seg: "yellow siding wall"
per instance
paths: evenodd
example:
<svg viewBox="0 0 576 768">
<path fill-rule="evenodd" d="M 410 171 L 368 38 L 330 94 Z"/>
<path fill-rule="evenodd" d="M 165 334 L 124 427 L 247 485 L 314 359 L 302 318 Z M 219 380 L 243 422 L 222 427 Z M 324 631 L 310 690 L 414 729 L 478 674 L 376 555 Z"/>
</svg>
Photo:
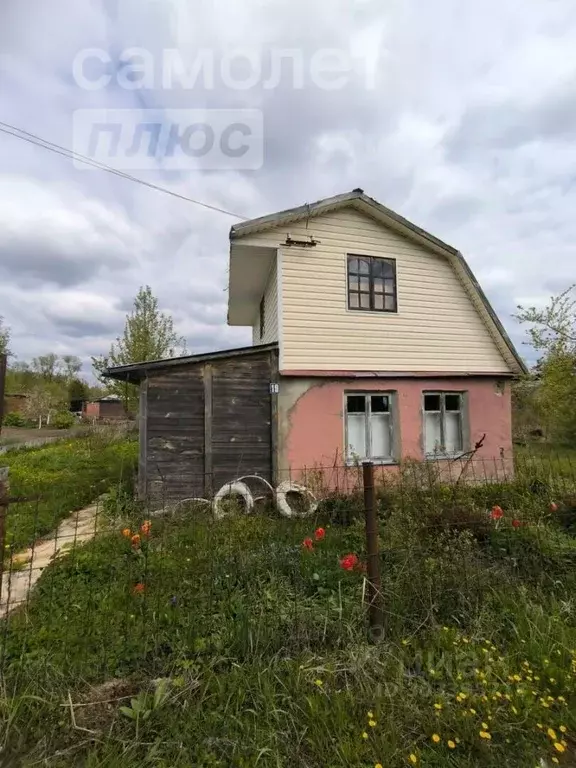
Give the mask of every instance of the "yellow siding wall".
<svg viewBox="0 0 576 768">
<path fill-rule="evenodd" d="M 275 258 L 273 264 L 268 280 L 265 293 L 265 311 L 264 334 L 262 339 L 260 333 L 260 327 L 259 310 L 252 326 L 252 339 L 254 345 L 278 342 L 278 291 L 277 286 L 278 282 L 277 261 Z"/>
<path fill-rule="evenodd" d="M 282 309 L 281 370 L 319 370 L 510 373 L 509 368 L 486 325 L 447 258 L 436 254 L 414 243 L 352 208 L 311 219 L 307 224 L 283 225 L 281 229 L 245 237 L 242 242 L 278 246 L 286 237 L 287 230 L 293 238 L 312 236 L 322 242 L 314 248 L 282 248 Z M 349 252 L 397 259 L 398 314 L 347 310 L 347 256 Z"/>
</svg>

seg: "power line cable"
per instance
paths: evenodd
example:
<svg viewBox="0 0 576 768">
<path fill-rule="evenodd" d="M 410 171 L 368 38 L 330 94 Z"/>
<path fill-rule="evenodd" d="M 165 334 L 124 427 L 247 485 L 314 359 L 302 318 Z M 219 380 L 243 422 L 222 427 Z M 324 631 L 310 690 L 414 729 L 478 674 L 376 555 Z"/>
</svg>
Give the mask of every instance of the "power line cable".
<svg viewBox="0 0 576 768">
<path fill-rule="evenodd" d="M 74 151 L 10 124 L 0 121 L 0 132 L 13 136 L 36 146 L 43 148 L 67 158 L 93 167 L 174 197 L 217 212 L 242 220 L 247 220 L 247 217 L 234 213 L 220 207 L 191 198 L 164 187 L 157 185 L 126 173 L 80 153 Z"/>
</svg>

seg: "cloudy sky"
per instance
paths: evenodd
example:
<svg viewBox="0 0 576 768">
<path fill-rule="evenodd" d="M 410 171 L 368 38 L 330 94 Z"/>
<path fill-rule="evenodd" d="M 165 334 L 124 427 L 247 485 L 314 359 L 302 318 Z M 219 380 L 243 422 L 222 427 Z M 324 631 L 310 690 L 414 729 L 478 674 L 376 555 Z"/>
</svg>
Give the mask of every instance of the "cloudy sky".
<svg viewBox="0 0 576 768">
<path fill-rule="evenodd" d="M 259 170 L 213 170 L 191 165 L 176 172 L 159 168 L 130 172 L 143 179 L 249 218 L 358 187 L 461 250 L 466 256 L 515 342 L 520 345 L 524 335 L 511 316 L 517 303 L 540 303 L 574 281 L 576 230 L 576 58 L 576 6 L 572 0 L 487 0 L 483 3 L 464 3 L 460 0 L 313 0 L 161 0 L 3 0 L 0 12 L 0 120 L 67 147 L 74 146 L 73 115 L 77 109 L 133 109 L 139 121 L 169 123 L 180 109 L 258 109 L 264 114 L 264 160 Z M 248 343 L 248 331 L 226 327 L 226 273 L 228 229 L 237 220 L 102 172 L 76 168 L 69 160 L 0 132 L 0 312 L 13 330 L 13 348 L 20 360 L 50 351 L 84 357 L 104 352 L 119 332 L 138 286 L 149 283 L 194 352 Z M 162 86 L 164 50 L 176 50 L 188 69 L 204 55 L 215 64 L 214 84 L 198 78 L 194 88 Z M 337 49 L 350 60 L 345 77 L 332 79 L 330 88 L 312 72 L 324 49 Z M 279 51 L 289 50 L 304 67 L 303 88 L 286 60 L 277 87 L 270 87 L 270 73 Z M 249 88 L 231 87 L 230 79 L 249 85 L 250 65 L 230 53 L 240 46 L 262 64 L 262 76 Z M 125 52 L 134 46 L 147 51 L 155 69 L 139 79 L 130 68 L 137 60 Z M 92 89 L 80 82 L 73 66 L 88 48 L 101 51 L 80 70 Z M 221 74 L 222 61 L 233 62 L 229 79 Z"/>
</svg>

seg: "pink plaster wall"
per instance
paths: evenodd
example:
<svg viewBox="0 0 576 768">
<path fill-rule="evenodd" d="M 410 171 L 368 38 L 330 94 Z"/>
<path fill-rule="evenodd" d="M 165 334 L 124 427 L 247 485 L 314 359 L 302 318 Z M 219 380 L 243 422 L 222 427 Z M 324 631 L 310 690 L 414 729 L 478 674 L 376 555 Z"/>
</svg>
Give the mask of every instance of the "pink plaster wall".
<svg viewBox="0 0 576 768">
<path fill-rule="evenodd" d="M 401 458 L 423 459 L 422 434 L 422 394 L 426 390 L 467 392 L 470 446 L 464 446 L 467 451 L 486 433 L 485 443 L 474 458 L 485 462 L 511 456 L 512 447 L 511 428 L 511 388 L 509 382 L 487 378 L 454 379 L 327 380 L 310 380 L 311 387 L 295 401 L 286 413 L 287 427 L 282 450 L 282 458 L 292 472 L 319 466 L 328 467 L 345 464 L 343 413 L 345 392 L 356 390 L 367 391 L 396 391 L 398 418 L 394 429 L 400 430 Z"/>
</svg>

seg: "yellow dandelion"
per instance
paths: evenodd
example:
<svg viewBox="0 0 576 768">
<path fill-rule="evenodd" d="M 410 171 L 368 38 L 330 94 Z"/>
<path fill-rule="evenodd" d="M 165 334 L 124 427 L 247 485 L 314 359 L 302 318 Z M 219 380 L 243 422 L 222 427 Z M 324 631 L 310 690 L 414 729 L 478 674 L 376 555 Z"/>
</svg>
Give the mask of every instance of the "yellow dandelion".
<svg viewBox="0 0 576 768">
<path fill-rule="evenodd" d="M 447 744 L 450 750 L 451 749 L 455 749 L 456 745 L 454 741 L 448 739 Z"/>
<path fill-rule="evenodd" d="M 374 717 L 374 715 L 372 711 L 368 711 L 367 714 L 368 719 L 373 719 Z"/>
<path fill-rule="evenodd" d="M 435 733 L 435 734 L 432 735 L 432 741 L 437 744 L 438 743 L 442 740 L 441 739 L 439 735 Z"/>
<path fill-rule="evenodd" d="M 554 747 L 558 753 L 563 753 L 565 752 L 565 748 L 562 743 L 557 742 L 554 743 Z"/>
<path fill-rule="evenodd" d="M 567 731 L 567 730 L 566 726 L 560 724 L 559 729 L 561 733 L 566 733 Z"/>
<path fill-rule="evenodd" d="M 409 757 L 409 761 L 414 765 L 416 765 L 418 761 L 418 756 L 417 758 L 416 754 L 412 753 Z M 375 768 L 379 768 L 378 767 L 379 764 L 375 766 Z M 379 767 L 382 768 L 382 766 Z"/>
<path fill-rule="evenodd" d="M 563 739 L 559 742 L 565 747 L 567 747 L 567 743 L 566 740 Z"/>
<path fill-rule="evenodd" d="M 402 641 L 402 645 L 406 646 L 410 644 L 408 643 L 411 642 L 407 639 L 403 639 Z"/>
<path fill-rule="evenodd" d="M 323 686 L 323 681 L 321 679 L 317 679 L 314 681 L 316 686 L 321 687 Z"/>
<path fill-rule="evenodd" d="M 479 732 L 480 738 L 484 739 L 485 740 L 491 740 L 491 734 L 488 732 L 483 730 Z"/>
<path fill-rule="evenodd" d="M 559 702 L 564 703 L 566 702 L 566 699 L 562 696 L 558 696 L 557 699 Z"/>
<path fill-rule="evenodd" d="M 517 682 L 520 682 L 522 679 L 520 675 L 515 674 L 514 676 L 513 674 L 513 680 Z"/>
<path fill-rule="evenodd" d="M 483 722 L 482 721 L 481 727 L 486 731 L 488 730 L 489 726 L 487 723 Z"/>
<path fill-rule="evenodd" d="M 555 684 L 556 680 L 556 679 L 551 677 L 550 679 L 549 677 L 549 680 L 551 684 Z"/>
<path fill-rule="evenodd" d="M 461 703 L 463 700 L 461 696 L 459 695 L 456 696 L 456 701 L 459 703 Z"/>
<path fill-rule="evenodd" d="M 555 741 L 557 740 L 557 736 L 555 730 L 549 727 L 547 730 L 547 734 L 551 739 Z"/>
<path fill-rule="evenodd" d="M 551 759 L 554 764 L 559 764 L 559 761 L 557 757 L 553 756 Z"/>
<path fill-rule="evenodd" d="M 463 700 L 467 698 L 467 694 L 463 692 L 460 692 L 459 695 Z"/>
<path fill-rule="evenodd" d="M 368 721 L 368 725 L 371 727 L 375 727 L 377 725 L 377 721 L 371 719 Z"/>
<path fill-rule="evenodd" d="M 368 739 L 368 733 L 365 731 L 361 734 L 363 739 Z"/>
<path fill-rule="evenodd" d="M 535 724 L 537 725 L 537 728 L 542 729 L 543 729 L 543 725 L 540 723 Z"/>
<path fill-rule="evenodd" d="M 472 715 L 476 715 L 476 710 L 472 708 L 471 707 L 469 711 Z"/>
<path fill-rule="evenodd" d="M 435 703 L 434 706 L 435 709 L 439 711 L 442 710 L 443 707 L 441 703 Z"/>
<path fill-rule="evenodd" d="M 374 768 L 383 768 L 382 764 L 381 763 L 377 763 Z"/>
</svg>

